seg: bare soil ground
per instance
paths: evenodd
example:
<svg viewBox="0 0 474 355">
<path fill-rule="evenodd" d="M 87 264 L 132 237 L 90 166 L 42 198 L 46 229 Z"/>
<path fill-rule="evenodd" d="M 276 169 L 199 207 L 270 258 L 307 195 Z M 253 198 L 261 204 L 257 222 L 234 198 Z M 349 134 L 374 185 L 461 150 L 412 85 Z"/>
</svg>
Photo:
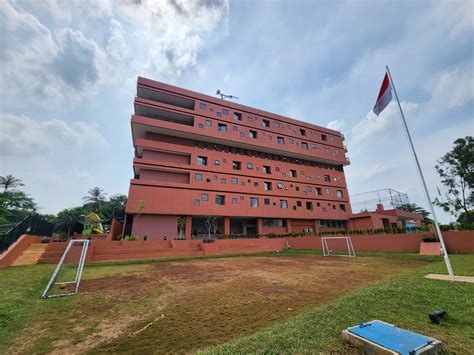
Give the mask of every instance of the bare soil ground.
<svg viewBox="0 0 474 355">
<path fill-rule="evenodd" d="M 191 352 L 238 337 L 248 335 L 278 321 L 284 320 L 368 283 L 388 277 L 423 264 L 418 261 L 398 259 L 325 257 L 310 255 L 284 256 L 239 257 L 223 259 L 208 259 L 127 266 L 103 266 L 91 268 L 86 272 L 79 295 L 73 298 L 47 300 L 49 306 L 54 302 L 56 307 L 45 309 L 24 330 L 16 341 L 11 353 L 110 353 L 125 352 L 138 353 Z"/>
</svg>

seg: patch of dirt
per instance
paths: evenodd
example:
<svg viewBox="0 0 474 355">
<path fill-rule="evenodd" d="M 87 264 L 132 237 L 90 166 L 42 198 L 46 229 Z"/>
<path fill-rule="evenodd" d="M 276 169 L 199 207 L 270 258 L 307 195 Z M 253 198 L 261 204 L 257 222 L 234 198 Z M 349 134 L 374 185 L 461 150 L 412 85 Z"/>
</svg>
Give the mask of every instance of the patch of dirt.
<svg viewBox="0 0 474 355">
<path fill-rule="evenodd" d="M 132 273 L 81 281 L 80 297 L 93 299 L 100 298 L 100 302 L 78 302 L 68 316 L 72 323 L 69 328 L 83 329 L 83 335 L 73 340 L 67 337 L 67 330 L 61 339 L 53 336 L 53 348 L 56 353 L 108 352 L 119 353 L 137 352 L 183 353 L 227 341 L 235 337 L 248 335 L 275 322 L 287 319 L 309 308 L 319 305 L 356 288 L 414 267 L 417 263 L 394 259 L 325 257 L 303 255 L 299 256 L 258 257 L 241 257 L 157 263 L 152 267 L 144 265 L 141 274 L 136 267 Z M 40 319 L 44 330 L 58 318 L 52 315 L 50 319 Z M 25 334 L 34 334 L 34 328 L 26 329 Z M 24 352 L 35 347 L 30 342 Z M 46 329 L 42 336 L 48 336 Z"/>
</svg>

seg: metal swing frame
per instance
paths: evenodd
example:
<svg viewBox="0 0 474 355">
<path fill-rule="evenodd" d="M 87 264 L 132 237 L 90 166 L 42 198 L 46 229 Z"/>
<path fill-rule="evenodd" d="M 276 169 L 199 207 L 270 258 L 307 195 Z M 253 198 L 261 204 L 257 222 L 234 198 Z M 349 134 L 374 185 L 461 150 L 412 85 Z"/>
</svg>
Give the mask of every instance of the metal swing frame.
<svg viewBox="0 0 474 355">
<path fill-rule="evenodd" d="M 76 295 L 78 292 L 84 265 L 90 240 L 86 239 L 73 239 L 69 241 L 69 242 L 46 287 L 44 291 L 41 296 L 42 299 L 61 297 Z M 68 254 L 74 245 L 79 245 L 82 244 L 82 249 L 80 255 L 76 273 L 74 281 L 56 282 L 56 280 Z M 75 288 L 74 291 L 64 293 L 52 294 L 48 294 L 48 293 L 54 285 L 58 285 L 60 284 L 75 284 Z"/>
</svg>

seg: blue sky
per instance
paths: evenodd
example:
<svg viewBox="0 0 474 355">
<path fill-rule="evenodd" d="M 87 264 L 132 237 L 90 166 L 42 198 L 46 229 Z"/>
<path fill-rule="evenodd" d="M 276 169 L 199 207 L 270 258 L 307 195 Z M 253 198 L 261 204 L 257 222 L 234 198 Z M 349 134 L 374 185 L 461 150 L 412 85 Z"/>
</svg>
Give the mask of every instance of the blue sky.
<svg viewBox="0 0 474 355">
<path fill-rule="evenodd" d="M 450 149 L 455 138 L 474 134 L 474 105 L 473 46 L 474 14 L 473 1 L 262 1 L 98 0 L 69 1 L 61 0 L 0 1 L 0 175 L 13 174 L 25 182 L 27 191 L 40 203 L 42 213 L 55 213 L 64 208 L 79 205 L 90 187 L 101 186 L 108 194 L 127 193 L 132 171 L 132 147 L 130 125 L 137 75 L 143 76 L 212 95 L 218 88 L 239 97 L 240 103 L 339 130 L 345 133 L 351 164 L 346 170 L 350 194 L 388 187 L 408 193 L 411 201 L 427 207 L 394 102 L 377 118 L 371 113 L 387 64 L 391 69 L 431 194 L 435 197 L 436 185 L 442 187 L 433 167 L 437 159 Z M 448 223 L 449 217 L 438 210 L 440 219 Z"/>
</svg>

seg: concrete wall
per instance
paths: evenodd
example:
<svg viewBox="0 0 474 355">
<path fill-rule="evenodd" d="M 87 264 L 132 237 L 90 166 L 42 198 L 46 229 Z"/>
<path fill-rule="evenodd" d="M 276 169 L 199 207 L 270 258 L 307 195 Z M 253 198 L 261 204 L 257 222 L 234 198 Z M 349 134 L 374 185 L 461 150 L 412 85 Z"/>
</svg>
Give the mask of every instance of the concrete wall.
<svg viewBox="0 0 474 355">
<path fill-rule="evenodd" d="M 177 216 L 172 216 L 152 215 L 142 214 L 137 218 L 135 216 L 132 229 L 132 235 L 138 235 L 142 240 L 146 235 L 148 240 L 163 240 L 166 235 L 168 241 L 172 239 L 177 235 Z"/>
<path fill-rule="evenodd" d="M 5 251 L 0 255 L 0 269 L 10 266 L 31 244 L 36 243 L 40 243 L 43 237 L 38 236 L 26 235 L 22 235 Z"/>
</svg>

